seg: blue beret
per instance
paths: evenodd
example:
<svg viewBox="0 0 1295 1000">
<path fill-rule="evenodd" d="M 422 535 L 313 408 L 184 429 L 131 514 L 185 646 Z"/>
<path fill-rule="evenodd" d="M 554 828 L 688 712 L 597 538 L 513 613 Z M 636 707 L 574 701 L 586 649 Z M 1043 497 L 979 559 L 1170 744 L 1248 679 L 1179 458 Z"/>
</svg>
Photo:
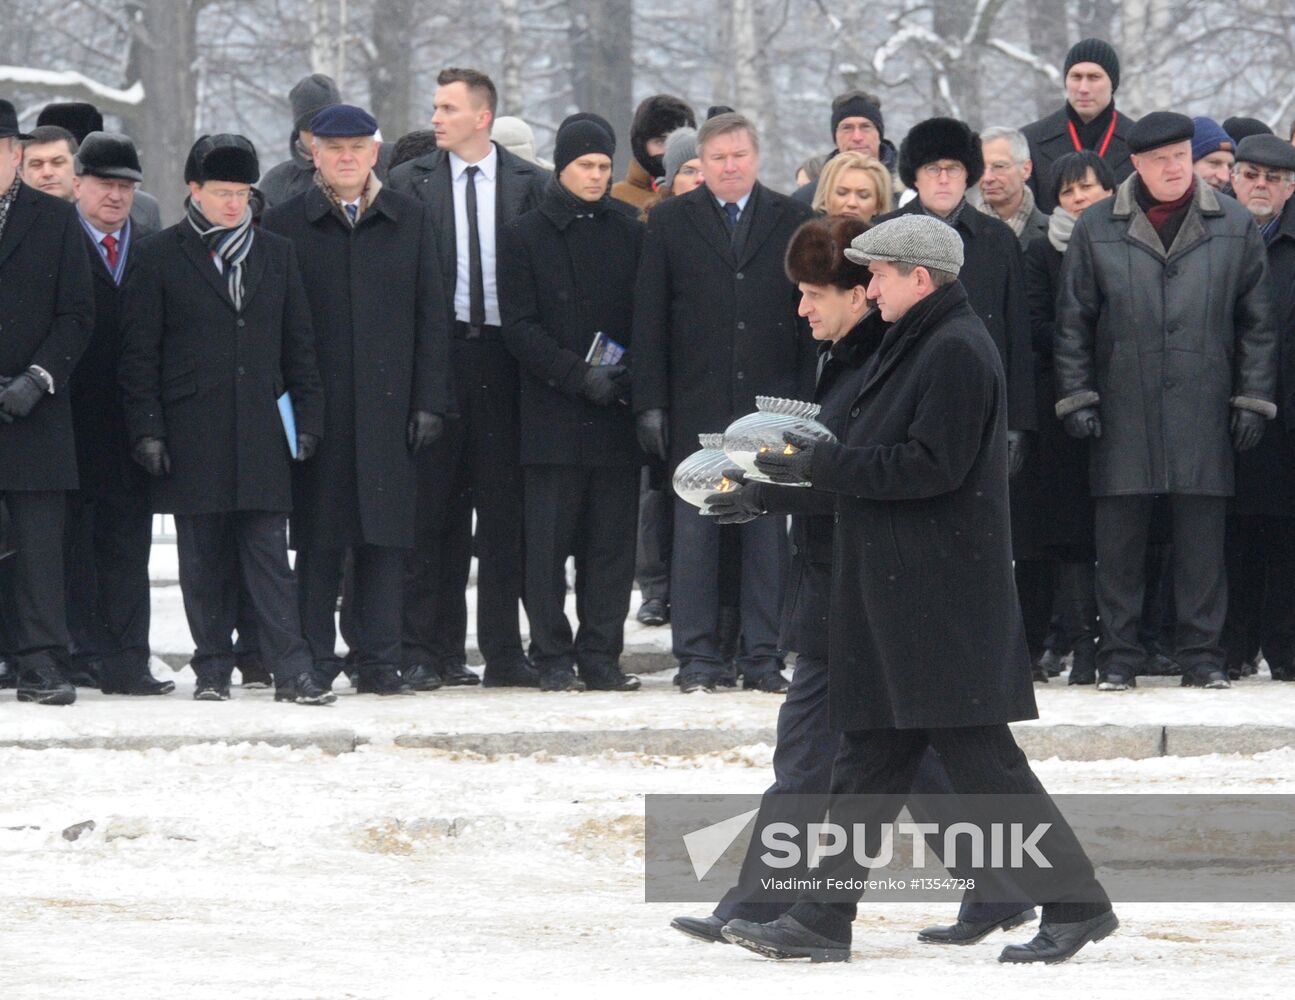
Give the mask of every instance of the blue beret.
<svg viewBox="0 0 1295 1000">
<path fill-rule="evenodd" d="M 342 104 L 335 104 L 322 109 L 310 122 L 309 130 L 314 136 L 339 138 L 346 137 L 372 136 L 378 132 L 378 124 L 375 118 L 366 111 L 358 107 Z"/>
</svg>

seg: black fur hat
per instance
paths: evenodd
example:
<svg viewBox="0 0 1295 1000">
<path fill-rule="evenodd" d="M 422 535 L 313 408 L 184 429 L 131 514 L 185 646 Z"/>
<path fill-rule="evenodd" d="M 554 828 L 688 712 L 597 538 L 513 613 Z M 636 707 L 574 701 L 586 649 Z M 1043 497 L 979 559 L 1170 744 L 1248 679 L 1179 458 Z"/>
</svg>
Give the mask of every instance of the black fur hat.
<svg viewBox="0 0 1295 1000">
<path fill-rule="evenodd" d="M 870 228 L 869 224 L 857 218 L 840 216 L 814 218 L 801 225 L 792 236 L 785 256 L 785 272 L 792 282 L 849 289 L 859 285 L 867 285 L 870 277 L 869 267 L 854 262 L 846 258 L 845 251 L 851 244 L 852 240 Z"/>
<path fill-rule="evenodd" d="M 52 125 L 64 128 L 74 136 L 79 144 L 92 132 L 104 132 L 104 122 L 101 112 L 92 104 L 81 102 L 61 102 L 46 105 L 40 113 L 37 120 L 37 126 Z"/>
<path fill-rule="evenodd" d="M 140 182 L 144 179 L 136 148 L 130 138 L 121 133 L 91 132 L 81 143 L 75 158 L 76 173 L 81 176 L 87 175 Z"/>
<path fill-rule="evenodd" d="M 259 162 L 254 146 L 243 135 L 227 134 L 204 135 L 195 142 L 188 155 L 184 173 L 185 182 L 205 183 L 209 181 L 224 181 L 234 183 L 255 184 L 259 178 Z"/>
<path fill-rule="evenodd" d="M 661 178 L 664 173 L 663 156 L 650 156 L 647 151 L 647 142 L 654 138 L 663 138 L 671 132 L 681 127 L 696 127 L 695 115 L 691 108 L 681 99 L 670 95 L 660 94 L 646 98 L 636 109 L 631 127 L 631 145 L 634 158 L 653 178 Z"/>
<path fill-rule="evenodd" d="M 911 129 L 901 144 L 898 160 L 900 179 L 909 188 L 915 188 L 917 171 L 926 164 L 945 159 L 960 161 L 967 170 L 967 188 L 977 184 L 983 173 L 984 166 L 980 140 L 965 122 L 951 118 L 937 117 L 921 121 Z"/>
</svg>

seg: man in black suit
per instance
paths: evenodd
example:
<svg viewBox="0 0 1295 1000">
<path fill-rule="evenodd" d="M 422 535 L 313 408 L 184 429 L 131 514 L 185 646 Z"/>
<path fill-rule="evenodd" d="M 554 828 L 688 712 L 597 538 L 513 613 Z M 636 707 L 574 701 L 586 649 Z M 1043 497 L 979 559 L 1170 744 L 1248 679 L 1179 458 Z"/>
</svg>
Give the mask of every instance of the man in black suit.
<svg viewBox="0 0 1295 1000">
<path fill-rule="evenodd" d="M 159 696 L 175 689 L 171 681 L 156 681 L 149 672 L 150 589 L 148 569 L 153 524 L 146 476 L 133 460 L 116 376 L 121 350 L 120 291 L 137 240 L 151 232 L 130 218 L 137 185 L 143 177 L 132 140 L 118 133 L 92 132 L 78 149 L 74 187 L 80 224 L 86 240 L 94 279 L 95 323 L 92 339 L 71 378 L 70 387 L 81 489 L 69 494 L 66 537 L 67 611 L 73 663 L 87 663 L 104 693 Z"/>
<path fill-rule="evenodd" d="M 376 175 L 378 122 L 362 108 L 336 103 L 311 119 L 312 149 L 317 166 L 313 187 L 268 211 L 263 227 L 290 239 L 297 249 L 311 313 L 330 429 L 314 459 L 296 470 L 292 527 L 304 630 L 321 681 L 331 683 L 342 667 L 335 653 L 335 616 L 340 577 L 346 550 L 352 553 L 354 586 L 346 601 L 355 627 L 348 629 L 360 693 L 390 695 L 414 693 L 401 676 L 401 604 L 405 558 L 414 541 L 415 454 L 439 437 L 450 402 L 447 320 L 437 244 L 429 210 L 413 198 L 386 189 Z"/>
<path fill-rule="evenodd" d="M 662 202 L 650 216 L 635 292 L 633 402 L 642 448 L 674 465 L 698 447 L 697 434 L 722 431 L 732 420 L 754 410 L 756 395 L 805 399 L 812 393 L 816 353 L 805 323 L 797 317 L 799 294 L 784 272 L 783 255 L 793 233 L 812 214 L 808 208 L 758 183 L 759 143 L 755 127 L 743 116 L 726 112 L 704 122 L 697 138 L 705 184 L 691 193 Z M 674 654 L 679 661 L 681 691 L 712 690 L 727 670 L 718 639 L 720 574 L 741 574 L 741 640 L 737 660 L 746 687 L 773 692 L 786 691 L 777 640 L 787 543 L 784 518 L 770 517 L 740 526 L 741 560 L 735 565 L 720 564 L 720 526 L 699 516 L 694 508 L 676 499 L 671 591 Z"/>
<path fill-rule="evenodd" d="M 175 514 L 182 596 L 194 641 L 195 700 L 226 701 L 235 658 L 231 638 L 238 612 L 240 574 L 255 613 L 261 650 L 273 672 L 277 700 L 326 705 L 336 697 L 316 681 L 301 630 L 296 583 L 288 562 L 286 514 L 291 510 L 290 458 L 309 460 L 323 432 L 323 397 L 315 357 L 309 309 L 291 242 L 252 226 L 249 198 L 259 171 L 255 150 L 244 136 L 201 136 L 190 152 L 185 171 L 190 197 L 185 220 L 139 243 L 125 287 L 123 349 L 119 370 L 133 457 L 151 476 L 154 509 Z"/>
<path fill-rule="evenodd" d="M 59 670 L 69 645 L 64 607 L 63 540 L 65 493 L 78 485 L 69 384 L 74 365 L 88 344 L 94 317 L 94 300 L 85 243 L 73 206 L 22 184 L 17 174 L 22 153 L 15 109 L 11 103 L 0 99 L 0 324 L 5 332 L 0 338 L 0 499 L 8 509 L 11 585 L 13 654 L 17 667 L 17 699 L 47 704 L 71 704 L 76 692 Z"/>
<path fill-rule="evenodd" d="M 467 586 L 473 546 L 472 515 L 476 512 L 475 552 L 479 560 L 477 588 L 477 639 L 485 664 L 484 685 L 538 687 L 538 678 L 522 650 L 518 609 L 522 590 L 522 479 L 519 456 L 518 367 L 502 339 L 496 272 L 496 239 L 500 228 L 538 205 L 549 173 L 503 149 L 489 139 L 497 102 L 496 88 L 486 75 L 471 69 L 447 69 L 439 74 L 432 121 L 439 149 L 393 169 L 387 181 L 393 190 L 413 195 L 430 206 L 439 240 L 443 281 L 452 303 L 452 368 L 458 414 L 441 438 L 420 457 L 415 549 L 406 567 L 403 637 L 405 677 L 416 688 L 479 683 L 476 675 L 466 668 Z"/>
</svg>

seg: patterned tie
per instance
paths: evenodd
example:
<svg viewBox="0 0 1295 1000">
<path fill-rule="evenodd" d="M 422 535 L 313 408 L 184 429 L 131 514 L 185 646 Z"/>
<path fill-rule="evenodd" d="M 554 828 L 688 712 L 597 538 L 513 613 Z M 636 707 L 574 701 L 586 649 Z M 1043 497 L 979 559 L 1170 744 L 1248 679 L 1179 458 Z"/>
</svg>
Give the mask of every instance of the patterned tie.
<svg viewBox="0 0 1295 1000">
<path fill-rule="evenodd" d="M 731 234 L 736 232 L 740 211 L 740 207 L 735 203 L 725 203 L 724 208 L 729 229 Z"/>
<path fill-rule="evenodd" d="M 107 265 L 110 271 L 115 271 L 118 261 L 118 239 L 114 236 L 110 234 L 104 236 L 100 242 L 105 249 Z"/>
<path fill-rule="evenodd" d="M 356 222 L 358 217 L 358 205 L 354 204 L 345 204 L 344 207 L 347 214 L 353 226 Z"/>
</svg>

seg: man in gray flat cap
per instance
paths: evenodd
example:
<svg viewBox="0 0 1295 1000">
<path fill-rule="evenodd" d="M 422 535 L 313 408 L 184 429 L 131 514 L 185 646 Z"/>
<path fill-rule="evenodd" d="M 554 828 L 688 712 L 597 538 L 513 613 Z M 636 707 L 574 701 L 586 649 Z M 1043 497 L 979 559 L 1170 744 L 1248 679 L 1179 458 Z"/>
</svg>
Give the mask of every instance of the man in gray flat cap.
<svg viewBox="0 0 1295 1000">
<path fill-rule="evenodd" d="M 1012 567 L 1008 495 L 1006 382 L 998 352 L 957 277 L 963 262 L 962 240 L 954 230 L 931 216 L 901 216 L 857 236 L 846 255 L 872 272 L 867 294 L 889 326 L 865 373 L 838 442 L 820 444 L 788 433 L 789 454 L 762 454 L 756 464 L 774 483 L 806 485 L 829 496 L 835 512 L 828 646 L 830 719 L 843 738 L 832 772 L 830 819 L 850 831 L 894 823 L 927 747 L 937 751 L 959 795 L 1014 795 L 1030 819 L 1052 824 L 1038 842 L 1054 868 L 1048 874 L 1021 872 L 1021 889 L 1043 904 L 1042 925 L 1032 942 L 1004 949 L 1000 962 L 1061 962 L 1114 930 L 1119 924 L 1082 848 L 1018 749 L 1007 723 L 1038 716 Z M 865 845 L 852 845 L 820 867 L 823 889 L 804 894 L 787 914 L 767 924 L 732 919 L 722 931 L 728 940 L 770 957 L 848 961 L 859 891 L 834 891 L 830 879 L 866 881 L 868 869 L 852 856 Z"/>
</svg>

